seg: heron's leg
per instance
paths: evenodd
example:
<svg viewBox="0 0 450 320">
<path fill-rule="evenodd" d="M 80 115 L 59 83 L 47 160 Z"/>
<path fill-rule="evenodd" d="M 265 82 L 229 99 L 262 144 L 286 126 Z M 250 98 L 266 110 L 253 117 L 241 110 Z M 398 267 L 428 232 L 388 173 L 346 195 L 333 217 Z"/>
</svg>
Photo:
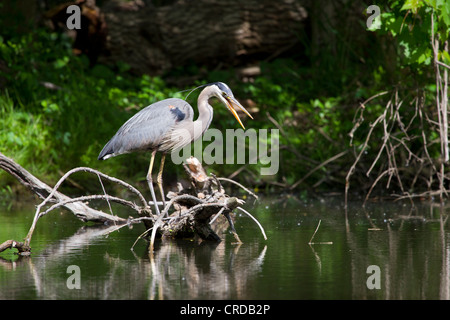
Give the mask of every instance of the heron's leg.
<svg viewBox="0 0 450 320">
<path fill-rule="evenodd" d="M 150 190 L 152 198 L 155 208 L 156 212 L 159 217 L 160 214 L 159 207 L 158 207 L 156 198 L 153 186 L 152 173 L 153 166 L 154 162 L 154 159 L 156 154 L 156 150 L 152 152 L 149 168 L 147 176 L 147 180 Z"/>
<path fill-rule="evenodd" d="M 162 176 L 165 159 L 166 154 L 164 153 L 162 153 L 160 167 L 159 172 L 157 177 L 157 181 L 160 191 L 163 203 L 163 208 L 165 208 L 166 207 L 165 196 L 163 189 L 163 181 Z"/>
</svg>

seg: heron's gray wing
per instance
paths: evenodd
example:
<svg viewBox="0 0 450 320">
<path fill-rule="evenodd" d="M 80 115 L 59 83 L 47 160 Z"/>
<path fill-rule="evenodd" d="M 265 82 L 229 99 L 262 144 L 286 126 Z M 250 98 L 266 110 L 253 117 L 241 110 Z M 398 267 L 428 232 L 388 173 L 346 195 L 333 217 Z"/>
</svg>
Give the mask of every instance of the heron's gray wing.
<svg viewBox="0 0 450 320">
<path fill-rule="evenodd" d="M 113 137 L 105 146 L 101 152 L 98 158 L 103 160 L 116 155 L 137 151 L 153 150 L 158 149 L 164 136 L 175 126 L 181 122 L 188 121 L 192 121 L 193 117 L 193 112 L 192 108 L 186 101 L 175 98 L 160 101 L 146 107 L 137 113 L 126 122 L 122 126 Z"/>
<path fill-rule="evenodd" d="M 198 121 L 187 120 L 179 123 L 172 128 L 171 130 L 167 131 L 164 137 L 161 142 L 160 146 L 160 150 L 166 152 L 171 150 L 175 150 L 180 149 L 189 144 L 193 141 L 199 138 L 203 133 L 202 123 Z"/>
</svg>

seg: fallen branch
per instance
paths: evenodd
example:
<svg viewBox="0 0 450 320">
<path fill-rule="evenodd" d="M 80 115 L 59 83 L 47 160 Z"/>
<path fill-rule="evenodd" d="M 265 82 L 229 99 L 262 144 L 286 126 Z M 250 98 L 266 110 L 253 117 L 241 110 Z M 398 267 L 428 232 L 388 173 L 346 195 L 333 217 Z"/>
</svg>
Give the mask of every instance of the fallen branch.
<svg viewBox="0 0 450 320">
<path fill-rule="evenodd" d="M 107 201 L 111 200 L 130 207 L 136 211 L 137 211 L 140 216 L 144 212 L 148 215 L 151 211 L 144 198 L 140 192 L 132 186 L 118 179 L 106 175 L 94 169 L 85 167 L 78 167 L 80 168 L 75 168 L 69 171 L 61 177 L 49 194 L 37 207 L 33 221 L 29 231 L 25 239 L 25 243 L 29 246 L 31 238 L 39 218 L 51 211 L 62 206 L 66 207 L 74 203 L 83 203 L 82 201 L 97 199 L 102 199 Z M 97 195 L 81 197 L 73 199 L 66 196 L 65 195 L 63 200 L 62 198 L 54 205 L 45 211 L 41 212 L 42 208 L 55 197 L 56 194 L 60 194 L 58 189 L 69 176 L 78 172 L 86 172 L 96 174 L 99 178 L 102 177 L 127 188 L 127 189 L 136 194 L 143 204 L 142 208 L 129 201 L 115 197 L 111 197 L 107 195 Z M 111 218 L 105 221 L 89 220 L 96 222 L 111 222 L 115 224 L 123 224 L 128 220 L 112 215 L 102 213 L 102 215 L 106 215 Z M 83 221 L 87 221 L 84 216 L 80 216 L 77 212 L 73 212 L 77 217 Z M 100 178 L 100 182 L 104 191 L 103 185 Z"/>
<path fill-rule="evenodd" d="M 0 252 L 1 252 L 7 249 L 11 249 L 15 248 L 18 249 L 19 253 L 22 255 L 26 255 L 30 253 L 31 249 L 31 248 L 22 242 L 18 242 L 14 240 L 7 240 L 1 244 L 0 245 Z"/>
<path fill-rule="evenodd" d="M 47 200 L 56 203 L 69 200 L 71 198 L 57 191 L 53 192 L 53 188 L 52 188 L 34 176 L 25 169 L 11 159 L 0 153 L 0 168 L 15 177 L 20 183 L 28 188 L 41 199 L 50 198 Z M 125 222 L 126 220 L 119 217 L 113 216 L 92 208 L 82 202 L 72 202 L 64 205 L 64 207 L 70 211 L 83 221 L 90 221 L 103 223 L 108 222 L 116 223 Z"/>
<path fill-rule="evenodd" d="M 69 210 L 80 220 L 98 222 L 105 224 L 114 224 L 109 232 L 114 232 L 127 225 L 145 223 L 146 230 L 134 243 L 151 232 L 149 249 L 152 253 L 155 239 L 158 236 L 168 238 L 181 238 L 197 236 L 203 240 L 222 241 L 213 229 L 210 222 L 220 216 L 226 218 L 235 237 L 240 244 L 241 242 L 234 228 L 230 213 L 237 208 L 249 215 L 259 225 L 266 240 L 267 238 L 261 225 L 252 215 L 240 207 L 245 201 L 227 195 L 219 180 L 228 181 L 241 186 L 257 199 L 257 195 L 233 180 L 218 178 L 213 175 L 209 178 L 198 160 L 194 158 L 188 159 L 188 164 L 185 168 L 191 179 L 193 189 L 185 189 L 180 185 L 177 193 L 169 192 L 168 196 L 170 200 L 159 216 L 153 215 L 149 205 L 143 196 L 136 188 L 121 180 L 111 177 L 91 168 L 84 167 L 74 168 L 63 175 L 53 188 L 50 187 L 38 179 L 12 160 L 0 153 L 0 167 L 15 177 L 23 184 L 28 187 L 43 200 L 37 207 L 30 229 L 23 243 L 13 240 L 8 240 L 0 245 L 0 251 L 16 248 L 20 254 L 26 254 L 31 252 L 30 242 L 39 218 L 59 208 L 63 207 Z M 72 198 L 66 196 L 58 190 L 64 182 L 72 175 L 81 172 L 97 175 L 103 194 L 76 197 Z M 140 204 L 107 194 L 103 185 L 102 178 L 125 188 L 139 199 Z M 129 208 L 139 216 L 126 219 L 113 215 L 110 202 L 114 202 Z M 106 213 L 90 208 L 86 202 L 94 200 L 102 200 L 108 203 L 111 214 Z"/>
</svg>

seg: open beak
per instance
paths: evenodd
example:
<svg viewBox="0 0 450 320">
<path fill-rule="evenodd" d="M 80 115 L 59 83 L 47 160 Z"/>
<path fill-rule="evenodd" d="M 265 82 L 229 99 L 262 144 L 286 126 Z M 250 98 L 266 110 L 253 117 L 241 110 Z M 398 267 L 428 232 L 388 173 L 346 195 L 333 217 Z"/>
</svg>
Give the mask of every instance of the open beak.
<svg viewBox="0 0 450 320">
<path fill-rule="evenodd" d="M 227 107 L 231 112 L 242 127 L 245 131 L 245 128 L 236 111 L 234 108 L 235 105 L 237 107 L 241 110 L 246 114 L 252 119 L 254 119 L 253 118 L 247 110 L 233 97 L 228 96 L 226 97 L 225 98 Z"/>
</svg>

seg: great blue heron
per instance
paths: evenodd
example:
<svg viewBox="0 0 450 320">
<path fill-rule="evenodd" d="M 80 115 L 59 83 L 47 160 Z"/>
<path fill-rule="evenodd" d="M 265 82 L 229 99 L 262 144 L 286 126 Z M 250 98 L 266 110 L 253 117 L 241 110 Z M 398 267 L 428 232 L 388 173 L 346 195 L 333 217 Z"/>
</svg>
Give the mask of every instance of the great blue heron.
<svg viewBox="0 0 450 320">
<path fill-rule="evenodd" d="M 169 98 L 150 105 L 140 111 L 123 124 L 117 132 L 104 147 L 97 158 L 101 161 L 122 154 L 138 151 L 152 151 L 147 179 L 157 214 L 160 214 L 153 187 L 152 172 L 156 152 L 162 153 L 159 173 L 157 179 L 158 185 L 165 208 L 165 199 L 162 181 L 162 175 L 166 153 L 183 147 L 202 136 L 210 125 L 213 115 L 213 109 L 208 100 L 213 97 L 218 98 L 230 110 L 244 130 L 245 128 L 234 108 L 236 106 L 246 113 L 249 117 L 253 119 L 246 109 L 235 99 L 231 90 L 224 82 L 214 82 L 200 87 L 204 87 L 198 98 L 198 119 L 193 121 L 194 112 L 191 106 L 184 100 L 176 98 Z"/>
</svg>

